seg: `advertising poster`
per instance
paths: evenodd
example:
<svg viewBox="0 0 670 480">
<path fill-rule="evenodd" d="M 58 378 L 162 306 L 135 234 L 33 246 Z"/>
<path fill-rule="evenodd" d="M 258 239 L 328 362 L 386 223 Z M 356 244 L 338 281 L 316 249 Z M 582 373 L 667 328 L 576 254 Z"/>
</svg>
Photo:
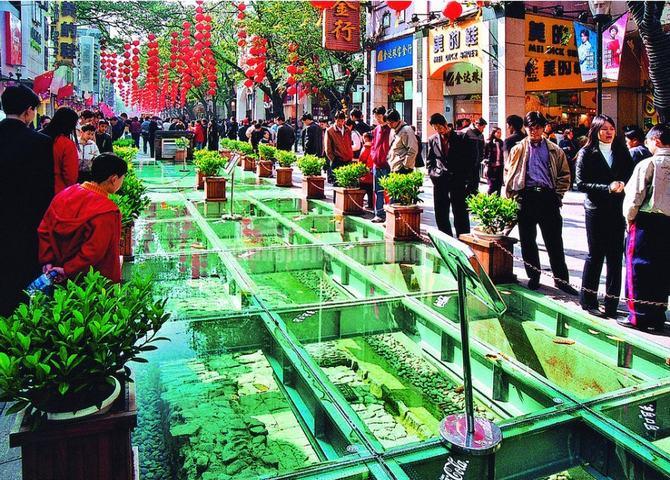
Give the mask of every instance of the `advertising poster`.
<svg viewBox="0 0 670 480">
<path fill-rule="evenodd" d="M 628 17 L 628 13 L 626 13 L 609 26 L 604 29 L 602 42 L 603 50 L 603 78 L 607 80 L 614 81 L 618 80 L 622 50 L 624 45 L 624 39 Z"/>
<path fill-rule="evenodd" d="M 578 22 L 574 22 L 574 36 L 576 44 L 582 81 L 586 83 L 596 81 L 597 73 L 596 60 L 597 54 L 596 49 L 598 45 L 597 34 L 592 28 Z"/>
<path fill-rule="evenodd" d="M 22 65 L 22 50 L 21 45 L 22 41 L 21 30 L 21 20 L 9 12 L 4 12 L 5 18 L 5 27 L 6 63 L 9 65 Z"/>
</svg>

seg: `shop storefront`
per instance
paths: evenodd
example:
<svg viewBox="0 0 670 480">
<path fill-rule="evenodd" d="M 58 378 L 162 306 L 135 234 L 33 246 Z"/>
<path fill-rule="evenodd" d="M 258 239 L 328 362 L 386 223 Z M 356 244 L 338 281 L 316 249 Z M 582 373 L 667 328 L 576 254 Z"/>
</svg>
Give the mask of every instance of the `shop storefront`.
<svg viewBox="0 0 670 480">
<path fill-rule="evenodd" d="M 386 98 L 388 107 L 396 109 L 407 123 L 412 123 L 413 101 L 413 79 L 412 75 L 413 55 L 413 37 L 410 35 L 381 43 L 377 46 L 375 57 L 376 82 L 386 89 L 385 95 L 379 97 Z"/>
<path fill-rule="evenodd" d="M 480 37 L 483 25 L 478 21 L 472 21 L 461 25 L 453 26 L 446 25 L 431 29 L 429 33 L 429 70 L 431 79 L 442 79 L 444 102 L 443 112 L 448 122 L 453 123 L 459 119 L 466 118 L 474 120 L 482 116 L 482 69 L 483 53 L 480 47 Z"/>
</svg>

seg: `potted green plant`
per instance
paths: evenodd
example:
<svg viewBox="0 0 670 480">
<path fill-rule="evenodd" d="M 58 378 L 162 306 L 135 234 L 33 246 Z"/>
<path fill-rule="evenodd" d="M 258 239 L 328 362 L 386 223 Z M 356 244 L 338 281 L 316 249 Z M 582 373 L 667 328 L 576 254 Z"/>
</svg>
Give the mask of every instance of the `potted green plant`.
<svg viewBox="0 0 670 480">
<path fill-rule="evenodd" d="M 134 147 L 135 143 L 133 139 L 131 138 L 119 138 L 113 142 L 113 147 Z M 116 153 L 115 149 L 114 152 Z"/>
<path fill-rule="evenodd" d="M 496 283 L 502 283 L 511 282 L 516 280 L 513 270 L 513 258 L 507 252 L 513 251 L 513 246 L 516 240 L 506 235 L 505 231 L 517 220 L 519 205 L 514 199 L 502 198 L 496 194 L 490 195 L 480 193 L 469 197 L 466 201 L 468 208 L 478 225 L 471 229 L 471 234 L 460 235 L 459 239 L 470 247 L 478 258 L 479 262 L 492 280 Z"/>
<path fill-rule="evenodd" d="M 254 151 L 253 147 L 250 143 L 239 141 L 237 147 L 237 151 L 242 157 L 242 165 L 244 171 L 256 171 L 256 164 L 257 156 Z"/>
<path fill-rule="evenodd" d="M 233 140 L 226 138 L 221 138 L 219 142 L 219 149 L 220 155 L 226 158 L 230 158 L 232 154 L 232 144 Z"/>
<path fill-rule="evenodd" d="M 277 150 L 275 147 L 269 145 L 263 144 L 259 144 L 258 149 L 259 156 L 259 160 L 257 163 L 257 173 L 258 177 L 272 177 L 272 170 Z"/>
<path fill-rule="evenodd" d="M 276 182 L 277 186 L 286 187 L 292 187 L 292 178 L 293 170 L 292 165 L 296 160 L 296 154 L 291 151 L 277 150 L 275 155 L 278 165 L 276 169 Z"/>
<path fill-rule="evenodd" d="M 204 178 L 205 184 L 205 196 L 207 201 L 226 201 L 226 178 L 218 176 L 220 171 L 223 166 L 223 161 L 217 152 L 208 152 L 208 154 L 202 155 L 194 161 L 196 167 Z"/>
<path fill-rule="evenodd" d="M 348 164 L 333 170 L 337 185 L 334 189 L 335 201 L 335 211 L 344 214 L 359 214 L 363 212 L 365 190 L 359 189 L 360 178 L 370 171 L 363 163 L 357 162 L 352 162 Z"/>
<path fill-rule="evenodd" d="M 306 198 L 311 199 L 324 198 L 324 188 L 325 178 L 320 175 L 325 164 L 325 159 L 312 155 L 307 154 L 297 159 L 297 163 L 298 167 L 301 171 L 303 177 L 302 188 Z"/>
<path fill-rule="evenodd" d="M 387 211 L 386 231 L 385 236 L 395 241 L 414 240 L 419 238 L 422 209 L 417 204 L 422 201 L 419 197 L 424 180 L 423 175 L 419 170 L 407 174 L 393 173 L 380 180 L 380 184 L 391 199 L 391 203 L 383 208 Z"/>
<path fill-rule="evenodd" d="M 134 277 L 127 283 L 114 284 L 93 269 L 75 281 L 71 280 L 56 286 L 52 298 L 38 291 L 28 304 L 21 304 L 10 317 L 0 317 L 0 389 L 2 401 L 15 402 L 10 414 L 28 407 L 29 412 L 44 416 L 49 420 L 68 420 L 101 413 L 103 405 L 110 406 L 120 389 L 117 376 L 128 362 L 143 360 L 138 356 L 143 352 L 156 349 L 150 345 L 161 338 L 155 335 L 169 316 L 164 310 L 165 302 L 152 300 L 152 282 L 147 278 Z"/>
<path fill-rule="evenodd" d="M 196 169 L 196 190 L 203 190 L 205 186 L 205 176 L 198 166 L 203 164 L 203 157 L 208 157 L 212 156 L 212 152 L 207 150 L 202 149 L 194 151 L 193 156 L 193 162 Z"/>
<path fill-rule="evenodd" d="M 113 153 L 126 161 L 130 165 L 132 165 L 137 156 L 139 150 L 133 146 L 113 145 Z"/>
<path fill-rule="evenodd" d="M 11 447 L 21 447 L 24 479 L 63 478 L 63 465 L 87 465 L 88 477 L 82 472 L 65 475 L 73 479 L 91 478 L 89 472 L 97 472 L 102 478 L 131 479 L 133 461 L 131 433 L 137 421 L 134 387 L 128 362 L 147 362 L 141 355 L 156 348 L 155 342 L 165 339 L 158 336 L 158 332 L 169 317 L 165 312 L 165 300 L 154 300 L 151 280 L 137 277 L 123 284 L 113 284 L 99 273 L 92 270 L 77 279 L 55 287 L 53 298 L 37 292 L 28 304 L 22 304 L 8 317 L 0 317 L 0 383 L 1 401 L 15 403 L 6 413 L 19 413 L 9 438 Z M 89 452 L 86 459 L 82 459 L 82 452 Z"/>
<path fill-rule="evenodd" d="M 190 140 L 186 137 L 182 137 L 175 139 L 175 145 L 176 149 L 175 154 L 175 162 L 184 161 L 186 160 L 188 148 L 190 145 Z"/>
<path fill-rule="evenodd" d="M 116 203 L 120 210 L 122 218 L 122 231 L 120 245 L 121 253 L 125 260 L 133 260 L 132 236 L 134 224 L 136 220 L 149 205 L 150 200 L 147 194 L 147 189 L 143 182 L 137 177 L 133 168 L 129 168 L 121 188 L 118 192 L 110 197 Z"/>
</svg>

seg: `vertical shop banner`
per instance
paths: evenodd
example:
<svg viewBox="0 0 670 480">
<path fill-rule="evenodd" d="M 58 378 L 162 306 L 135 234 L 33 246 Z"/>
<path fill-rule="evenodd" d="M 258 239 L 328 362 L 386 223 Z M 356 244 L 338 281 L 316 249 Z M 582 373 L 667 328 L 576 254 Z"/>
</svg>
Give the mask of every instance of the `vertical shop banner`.
<svg viewBox="0 0 670 480">
<path fill-rule="evenodd" d="M 22 43 L 21 20 L 15 16 L 9 11 L 4 12 L 5 34 L 5 42 L 6 48 L 5 53 L 6 59 L 5 63 L 9 65 L 22 65 Z"/>
<path fill-rule="evenodd" d="M 332 7 L 324 9 L 323 30 L 323 48 L 329 50 L 351 52 L 358 52 L 361 48 L 360 3 L 357 1 L 347 1 L 341 0 L 334 3 Z"/>
<path fill-rule="evenodd" d="M 79 91 L 93 91 L 94 69 L 94 38 L 89 36 L 80 37 L 79 42 L 79 72 L 80 78 Z"/>
<path fill-rule="evenodd" d="M 376 48 L 376 72 L 383 72 L 412 67 L 413 63 L 413 36 L 409 36 L 398 39 L 396 39 L 381 43 Z"/>
<path fill-rule="evenodd" d="M 597 73 L 596 63 L 598 43 L 597 34 L 594 30 L 587 26 L 578 22 L 574 22 L 574 36 L 577 48 L 581 77 L 583 82 L 592 82 L 596 81 Z"/>
<path fill-rule="evenodd" d="M 63 65 L 74 66 L 74 61 L 77 54 L 77 47 L 76 42 L 77 34 L 77 30 L 75 17 L 76 13 L 76 6 L 74 2 L 70 1 L 62 1 L 57 6 L 58 10 L 55 15 L 56 25 L 54 32 L 57 64 Z"/>
<path fill-rule="evenodd" d="M 629 13 L 626 13 L 605 29 L 602 40 L 603 56 L 603 77 L 605 80 L 618 81 L 622 52 L 624 45 L 624 40 L 627 22 Z"/>
</svg>

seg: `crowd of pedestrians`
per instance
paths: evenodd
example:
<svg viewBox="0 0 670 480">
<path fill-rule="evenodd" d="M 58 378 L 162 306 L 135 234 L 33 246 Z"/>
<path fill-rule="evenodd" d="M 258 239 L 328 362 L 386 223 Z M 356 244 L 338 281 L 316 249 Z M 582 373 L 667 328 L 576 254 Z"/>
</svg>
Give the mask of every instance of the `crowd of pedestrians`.
<svg viewBox="0 0 670 480">
<path fill-rule="evenodd" d="M 504 139 L 502 128 L 491 127 L 485 139 L 486 119 L 460 119 L 451 125 L 441 113 L 431 115 L 429 123 L 434 133 L 427 140 L 425 170 L 433 186 L 436 228 L 455 237 L 471 232 L 466 199 L 479 191 L 482 170 L 488 184 L 487 193 L 516 199 L 519 206 L 517 221 L 521 251 L 530 289 L 539 288 L 541 269 L 537 240 L 538 229 L 542 233 L 556 287 L 572 295 L 578 295 L 581 308 L 599 316 L 617 318 L 622 279 L 622 260 L 626 261 L 625 295 L 629 312 L 628 319 L 618 318 L 620 324 L 645 329 L 663 330 L 670 286 L 670 250 L 665 246 L 670 230 L 670 125 L 656 125 L 645 135 L 638 127 L 625 127 L 623 136 L 618 135 L 613 118 L 601 114 L 592 119 L 588 131 L 578 132 L 569 127 L 557 131 L 540 112 L 532 111 L 521 117 L 513 114 L 506 119 Z M 257 151 L 259 144 L 271 144 L 282 150 L 298 150 L 324 158 L 326 179 L 337 187 L 333 171 L 356 160 L 364 163 L 371 172 L 360 179 L 375 223 L 385 222 L 385 195 L 380 181 L 391 173 L 405 174 L 424 166 L 421 142 L 413 127 L 404 122 L 398 111 L 380 106 L 373 109 L 373 125 L 366 124 L 360 111 L 338 112 L 332 120 L 303 115 L 301 127 L 279 115 L 271 121 L 229 119 L 221 122 L 149 116 L 128 118 L 125 113 L 106 119 L 98 112 L 78 112 L 63 106 L 51 117 L 40 118 L 40 132 L 33 128 L 39 98 L 27 87 L 7 87 L 1 97 L 6 118 L 0 124 L 0 160 L 4 168 L 0 216 L 13 231 L 0 240 L 5 263 L 14 274 L 0 277 L 0 314 L 8 314 L 22 297 L 22 290 L 42 268 L 55 269 L 62 279 L 82 270 L 63 255 L 74 257 L 83 248 L 89 265 L 97 265 L 118 282 L 118 272 L 108 254 L 112 244 L 100 236 L 116 238 L 118 210 L 106 197 L 120 188 L 126 171 L 112 152 L 113 141 L 124 136 L 131 138 L 134 145 L 153 156 L 157 130 L 192 131 L 195 148 L 217 150 L 220 138 L 247 140 Z M 561 207 L 564 194 L 574 187 L 584 194 L 587 253 L 580 292 L 570 285 L 563 244 Z M 603 264 L 606 270 L 604 310 L 599 309 L 598 290 Z M 67 239 L 66 246 L 54 244 L 56 238 Z M 83 202 L 90 208 L 69 209 Z M 38 258 L 38 227 L 40 223 L 40 253 Z M 20 180 L 30 178 L 30 189 Z M 58 224 L 65 217 L 69 227 Z M 44 216 L 53 198 L 50 212 Z"/>
</svg>

